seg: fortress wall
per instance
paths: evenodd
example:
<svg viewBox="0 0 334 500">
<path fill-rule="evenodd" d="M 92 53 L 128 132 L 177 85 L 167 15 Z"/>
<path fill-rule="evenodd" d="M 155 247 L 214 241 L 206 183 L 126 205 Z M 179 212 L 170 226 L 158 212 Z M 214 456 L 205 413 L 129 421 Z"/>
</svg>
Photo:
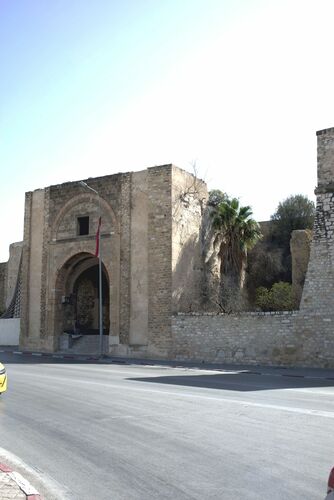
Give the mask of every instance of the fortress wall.
<svg viewBox="0 0 334 500">
<path fill-rule="evenodd" d="M 334 311 L 334 128 L 317 132 L 318 151 L 318 185 L 315 191 L 317 197 L 316 212 L 309 264 L 300 306 L 301 311 L 316 315 L 319 314 L 326 316 Z"/>
</svg>

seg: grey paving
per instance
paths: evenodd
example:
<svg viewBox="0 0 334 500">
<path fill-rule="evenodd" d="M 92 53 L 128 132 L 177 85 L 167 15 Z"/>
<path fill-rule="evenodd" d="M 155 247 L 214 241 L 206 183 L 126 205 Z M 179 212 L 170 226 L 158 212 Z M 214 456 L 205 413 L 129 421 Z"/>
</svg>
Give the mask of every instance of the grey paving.
<svg viewBox="0 0 334 500">
<path fill-rule="evenodd" d="M 329 470 L 333 465 L 334 381 L 311 373 L 308 378 L 303 378 L 308 372 L 290 371 L 291 377 L 281 376 L 273 369 L 265 374 L 243 373 L 230 367 L 223 372 L 187 367 L 124 365 L 42 360 L 1 353 L 1 360 L 6 363 L 9 376 L 9 390 L 0 402 L 1 445 L 61 484 L 71 499 L 178 499 L 275 500 L 316 499 L 324 497 Z"/>
</svg>

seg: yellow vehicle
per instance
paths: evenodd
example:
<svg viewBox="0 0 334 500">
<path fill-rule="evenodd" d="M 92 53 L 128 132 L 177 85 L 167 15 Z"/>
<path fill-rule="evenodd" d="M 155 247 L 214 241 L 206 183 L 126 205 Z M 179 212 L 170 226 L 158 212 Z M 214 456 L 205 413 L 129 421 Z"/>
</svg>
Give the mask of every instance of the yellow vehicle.
<svg viewBox="0 0 334 500">
<path fill-rule="evenodd" d="M 6 391 L 7 389 L 7 376 L 5 367 L 0 362 L 0 394 Z"/>
</svg>

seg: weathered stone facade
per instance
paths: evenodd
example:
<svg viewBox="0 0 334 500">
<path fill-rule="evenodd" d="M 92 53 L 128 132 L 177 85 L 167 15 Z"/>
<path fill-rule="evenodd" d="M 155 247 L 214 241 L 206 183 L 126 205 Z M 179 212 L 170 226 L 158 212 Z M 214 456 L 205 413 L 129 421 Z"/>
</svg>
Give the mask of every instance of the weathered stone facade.
<svg viewBox="0 0 334 500">
<path fill-rule="evenodd" d="M 22 348 L 53 351 L 64 347 L 75 351 L 75 345 L 64 338 L 64 332 L 78 331 L 85 334 L 96 331 L 98 323 L 97 260 L 95 256 L 95 235 L 99 216 L 102 216 L 101 247 L 104 292 L 103 309 L 106 351 L 114 355 L 192 360 L 219 362 L 334 367 L 334 128 L 318 132 L 318 177 L 316 217 L 306 277 L 299 310 L 288 313 L 250 313 L 217 315 L 198 313 L 204 300 L 206 259 L 210 253 L 204 243 L 203 221 L 207 196 L 206 184 L 172 165 L 153 167 L 143 171 L 88 179 L 87 183 L 99 196 L 75 181 L 26 193 L 24 236 L 22 260 L 22 314 L 20 343 Z M 13 287 L 14 279 L 8 287 L 8 265 L 0 267 L 6 287 L 0 285 L 0 301 L 5 302 L 9 296 L 7 288 Z M 93 340 L 86 337 L 82 349 L 86 353 L 93 349 Z M 306 254 L 301 266 L 299 285 L 301 289 L 307 258 Z M 295 239 L 291 248 L 297 248 L 302 239 Z"/>
<path fill-rule="evenodd" d="M 103 265 L 104 295 L 103 308 L 104 332 L 109 338 L 107 351 L 117 355 L 169 357 L 173 348 L 171 321 L 173 310 L 182 310 L 195 302 L 199 303 L 200 262 L 199 239 L 201 220 L 198 192 L 188 191 L 195 186 L 201 185 L 201 196 L 207 197 L 206 184 L 172 165 L 165 165 L 138 172 L 111 175 L 99 178 L 91 178 L 86 181 L 91 190 L 77 181 L 37 190 L 26 194 L 22 273 L 23 277 L 22 296 L 21 346 L 26 349 L 57 351 L 63 332 L 72 333 L 93 334 L 97 332 L 98 303 L 97 282 L 94 275 L 97 264 L 95 253 L 95 235 L 100 213 L 102 218 L 101 235 L 101 253 Z M 183 248 L 191 240 L 191 252 L 195 257 L 187 258 L 179 265 Z M 183 305 L 173 298 L 181 296 Z M 192 278 L 193 268 L 196 278 Z"/>
</svg>

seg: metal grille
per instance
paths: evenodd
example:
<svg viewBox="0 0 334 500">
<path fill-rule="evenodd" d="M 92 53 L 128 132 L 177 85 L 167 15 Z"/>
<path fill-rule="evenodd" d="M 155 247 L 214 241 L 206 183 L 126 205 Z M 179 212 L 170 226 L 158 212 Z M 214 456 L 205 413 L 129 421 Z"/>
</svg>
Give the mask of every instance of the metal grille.
<svg viewBox="0 0 334 500">
<path fill-rule="evenodd" d="M 6 311 L 1 317 L 1 319 L 20 318 L 21 312 L 21 299 L 22 277 L 22 254 L 21 257 L 18 272 L 17 280 L 14 292 L 13 297 Z"/>
</svg>

